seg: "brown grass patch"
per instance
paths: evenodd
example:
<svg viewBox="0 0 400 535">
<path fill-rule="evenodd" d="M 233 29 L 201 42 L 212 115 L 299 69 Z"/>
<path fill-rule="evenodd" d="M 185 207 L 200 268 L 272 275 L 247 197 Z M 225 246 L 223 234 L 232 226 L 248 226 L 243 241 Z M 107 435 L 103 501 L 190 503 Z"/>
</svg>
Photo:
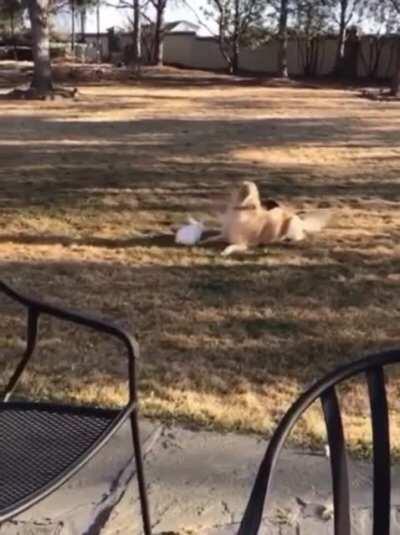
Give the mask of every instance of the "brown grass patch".
<svg viewBox="0 0 400 535">
<path fill-rule="evenodd" d="M 91 309 L 128 324 L 137 333 L 142 349 L 140 384 L 143 412 L 149 415 L 238 431 L 271 432 L 287 407 L 308 384 L 329 370 L 365 352 L 399 345 L 400 214 L 399 210 L 400 104 L 361 100 L 355 92 L 337 89 L 275 88 L 188 77 L 181 84 L 176 73 L 172 82 L 149 79 L 119 85 L 81 86 L 79 102 L 0 102 L 1 213 L 0 220 L 1 277 L 17 286 L 77 308 Z M 217 248 L 177 248 L 167 233 L 185 219 L 187 212 L 204 217 L 214 210 L 213 197 L 221 198 L 235 182 L 244 178 L 258 181 L 264 195 L 288 201 L 299 210 L 331 205 L 337 209 L 337 224 L 323 234 L 297 246 L 276 246 L 231 259 L 219 257 Z M 106 342 L 49 324 L 42 332 L 46 341 L 23 379 L 22 390 L 35 396 L 113 405 L 121 403 L 125 396 L 124 361 Z M 343 393 L 348 439 L 354 449 L 369 450 L 368 409 L 361 378 Z M 23 322 L 17 311 L 2 304 L 3 322 L 0 365 L 2 381 L 16 360 L 12 346 L 24 337 Z M 315 407 L 298 427 L 297 440 L 317 446 L 324 440 L 319 413 Z M 389 378 L 395 447 L 400 448 L 400 427 L 394 402 L 400 386 L 399 374 L 395 369 Z"/>
</svg>

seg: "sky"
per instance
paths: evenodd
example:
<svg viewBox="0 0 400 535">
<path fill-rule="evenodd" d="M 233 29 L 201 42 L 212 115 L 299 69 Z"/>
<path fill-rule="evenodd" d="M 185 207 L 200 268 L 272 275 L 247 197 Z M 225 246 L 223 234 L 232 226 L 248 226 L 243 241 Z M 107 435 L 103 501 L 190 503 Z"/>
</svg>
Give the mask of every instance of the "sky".
<svg viewBox="0 0 400 535">
<path fill-rule="evenodd" d="M 207 5 L 207 0 L 189 0 L 192 7 L 190 8 L 173 1 L 170 1 L 166 11 L 166 21 L 169 22 L 177 20 L 186 20 L 194 23 L 198 23 L 197 13 L 201 14 L 201 8 Z M 110 26 L 123 27 L 126 20 L 126 11 L 105 6 L 100 9 L 101 11 L 100 24 L 102 32 L 107 30 Z M 96 15 L 93 13 L 88 16 L 87 25 L 87 32 L 96 32 L 97 28 L 96 21 Z M 209 32 L 204 28 L 199 31 L 200 34 L 209 34 Z"/>
<path fill-rule="evenodd" d="M 215 22 L 204 17 L 202 9 L 209 4 L 209 0 L 168 0 L 166 12 L 166 21 L 170 22 L 178 20 L 183 20 L 195 23 L 200 25 L 198 32 L 199 35 L 208 35 L 217 33 L 217 26 Z M 131 9 L 123 10 L 105 5 L 101 7 L 100 26 L 100 31 L 104 32 L 109 28 L 113 26 L 117 28 L 126 28 L 127 22 L 127 16 L 131 14 Z M 60 14 L 57 18 L 56 26 L 59 31 L 70 31 L 70 14 Z M 96 12 L 88 13 L 86 30 L 88 33 L 97 32 Z M 368 32 L 373 31 L 374 26 L 364 22 L 363 29 Z M 108 4 L 113 3 L 117 4 L 119 0 L 106 0 Z"/>
</svg>

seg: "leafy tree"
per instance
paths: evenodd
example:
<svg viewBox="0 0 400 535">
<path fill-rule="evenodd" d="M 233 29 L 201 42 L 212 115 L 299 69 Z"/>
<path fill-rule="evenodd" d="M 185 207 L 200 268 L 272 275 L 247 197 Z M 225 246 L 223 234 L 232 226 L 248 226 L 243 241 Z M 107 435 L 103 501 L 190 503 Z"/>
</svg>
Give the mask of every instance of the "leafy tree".
<svg viewBox="0 0 400 535">
<path fill-rule="evenodd" d="M 49 28 L 50 9 L 52 7 L 52 0 L 26 0 L 27 7 L 31 26 L 32 42 L 32 49 L 34 64 L 34 71 L 31 88 L 38 93 L 43 94 L 50 92 L 53 88 L 50 57 Z"/>
<path fill-rule="evenodd" d="M 59 0 L 21 0 L 22 7 L 27 10 L 30 22 L 32 43 L 32 51 L 34 66 L 34 70 L 31 85 L 31 93 L 35 95 L 45 95 L 53 91 L 53 86 L 50 55 L 50 18 L 63 2 Z M 8 0 L 0 0 L 0 5 L 8 2 Z"/>
<path fill-rule="evenodd" d="M 315 67 L 317 44 L 320 35 L 326 31 L 329 10 L 326 4 L 327 0 L 270 0 L 271 10 L 270 17 L 271 21 L 277 35 L 279 45 L 278 54 L 278 75 L 284 78 L 288 77 L 287 55 L 288 39 L 289 35 L 297 37 L 299 49 L 303 59 L 304 69 L 308 74 L 312 74 Z"/>
<path fill-rule="evenodd" d="M 293 29 L 299 33 L 308 36 L 320 35 L 326 32 L 329 28 L 329 8 L 323 0 L 293 0 Z"/>
<path fill-rule="evenodd" d="M 142 0 L 143 4 L 141 4 L 140 9 L 141 15 L 146 19 L 149 24 L 144 35 L 143 43 L 146 48 L 152 63 L 156 65 L 162 65 L 163 61 L 163 43 L 165 35 L 168 31 L 169 25 L 165 23 L 165 14 L 167 5 L 174 5 L 185 4 L 192 8 L 188 0 Z M 150 7 L 150 11 L 146 9 Z"/>
<path fill-rule="evenodd" d="M 393 96 L 399 96 L 400 92 L 400 40 L 398 37 L 397 41 L 396 52 L 396 61 L 395 72 L 392 78 L 391 84 L 390 91 Z M 388 0 L 391 2 L 391 6 L 393 7 L 397 14 L 400 14 L 400 0 Z"/>
<path fill-rule="evenodd" d="M 287 56 L 288 36 L 288 27 L 289 5 L 289 0 L 280 0 L 279 13 L 279 20 L 278 37 L 279 41 L 278 64 L 278 74 L 280 77 L 287 78 L 288 76 Z"/>
<path fill-rule="evenodd" d="M 86 13 L 88 9 L 93 9 L 97 4 L 97 0 L 68 0 L 68 5 L 71 15 L 71 49 L 74 50 L 75 49 L 76 35 L 76 21 L 79 16 L 81 23 L 81 32 L 84 33 L 84 29 L 86 18 Z M 62 7 L 65 3 L 58 1 L 60 2 L 55 2 L 55 9 Z"/>
<path fill-rule="evenodd" d="M 334 72 L 338 75 L 345 74 L 345 66 L 344 62 L 345 58 L 345 52 L 346 32 L 349 27 L 354 21 L 360 10 L 369 0 L 323 0 L 330 11 L 333 24 L 338 28 L 338 42 Z"/>
<path fill-rule="evenodd" d="M 18 27 L 18 26 L 22 25 L 23 19 L 23 15 L 24 7 L 21 0 L 3 0 L 0 4 L 0 26 L 3 32 L 8 30 L 12 40 L 15 45 L 15 33 Z"/>
<path fill-rule="evenodd" d="M 150 61 L 156 65 L 163 65 L 163 42 L 165 35 L 165 12 L 169 0 L 143 0 L 143 4 L 139 6 L 139 13 L 145 18 L 148 23 L 145 36 L 146 46 L 148 54 L 150 54 Z M 148 7 L 150 7 L 154 13 L 148 12 Z"/>
<path fill-rule="evenodd" d="M 239 65 L 240 47 L 251 43 L 251 37 L 258 33 L 257 30 L 262 26 L 266 4 L 264 0 L 209 0 L 209 6 L 210 10 L 206 10 L 206 15 L 217 19 L 218 27 L 218 35 L 220 50 L 227 63 L 231 73 L 236 74 L 239 70 Z"/>
<path fill-rule="evenodd" d="M 140 4 L 139 0 L 133 0 L 133 19 L 132 23 L 133 29 L 133 61 L 136 65 L 140 62 L 141 52 L 141 45 L 140 22 Z"/>
<path fill-rule="evenodd" d="M 316 74 L 319 55 L 321 34 L 326 33 L 329 26 L 329 9 L 325 2 L 321 0 L 293 0 L 293 29 L 298 39 L 298 46 L 299 50 L 302 55 L 304 71 L 306 75 L 311 76 Z"/>
<path fill-rule="evenodd" d="M 288 39 L 290 31 L 289 25 L 293 14 L 294 4 L 293 5 L 294 0 L 270 0 L 269 3 L 270 10 L 268 16 L 271 26 L 277 38 L 279 47 L 278 50 L 278 60 L 277 75 L 283 78 L 288 78 L 287 52 L 288 46 Z"/>
<path fill-rule="evenodd" d="M 131 29 L 132 33 L 132 63 L 135 65 L 139 65 L 141 58 L 141 33 L 140 20 L 142 15 L 142 11 L 145 7 L 145 3 L 144 0 L 118 0 L 117 9 L 120 9 L 129 11 L 133 14 L 130 17 L 128 14 L 128 24 Z"/>
<path fill-rule="evenodd" d="M 360 60 L 363 62 L 367 76 L 373 78 L 377 77 L 383 49 L 387 40 L 388 35 L 396 32 L 399 24 L 399 15 L 396 11 L 391 1 L 371 0 L 364 0 L 360 8 L 359 19 L 370 20 L 374 20 L 374 33 L 368 36 L 368 44 L 367 53 L 360 47 Z M 392 62 L 393 51 L 396 54 L 396 46 L 391 46 L 391 56 L 389 62 L 389 67 Z M 392 44 L 396 45 L 396 41 Z"/>
<path fill-rule="evenodd" d="M 163 65 L 163 50 L 164 26 L 165 12 L 167 5 L 167 0 L 150 0 L 150 2 L 153 7 L 155 11 L 154 36 L 153 63 L 157 65 Z"/>
</svg>

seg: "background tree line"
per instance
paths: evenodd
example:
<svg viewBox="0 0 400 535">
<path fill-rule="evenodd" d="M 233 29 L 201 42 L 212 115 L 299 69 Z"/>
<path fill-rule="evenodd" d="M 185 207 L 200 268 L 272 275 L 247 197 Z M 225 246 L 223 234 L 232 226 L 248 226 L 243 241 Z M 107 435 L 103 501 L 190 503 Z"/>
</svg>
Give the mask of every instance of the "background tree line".
<svg viewBox="0 0 400 535">
<path fill-rule="evenodd" d="M 400 0 L 207 0 L 207 6 L 197 13 L 198 22 L 206 27 L 211 21 L 217 29 L 217 36 L 221 52 L 231 73 L 238 73 L 241 48 L 245 46 L 256 47 L 274 37 L 278 37 L 279 47 L 278 76 L 288 77 L 287 60 L 287 44 L 290 36 L 301 37 L 305 44 L 305 53 L 311 57 L 315 40 L 324 35 L 333 34 L 337 35 L 337 47 L 334 74 L 341 76 L 345 74 L 344 63 L 345 43 L 351 27 L 361 25 L 376 35 L 378 47 L 380 36 L 390 33 L 399 34 L 400 14 Z M 79 17 L 81 29 L 85 27 L 86 14 L 90 10 L 96 10 L 98 19 L 103 5 L 112 6 L 125 14 L 132 36 L 132 64 L 140 63 L 141 27 L 145 23 L 153 33 L 153 63 L 162 63 L 162 44 L 164 36 L 166 7 L 185 3 L 187 8 L 194 10 L 190 0 L 0 0 L 0 29 L 3 33 L 7 30 L 13 37 L 18 27 L 23 25 L 25 15 L 30 22 L 34 65 L 32 88 L 40 92 L 52 91 L 52 85 L 49 41 L 49 34 L 52 17 L 67 6 L 71 13 L 72 46 L 74 46 L 75 22 Z M 397 95 L 400 91 L 400 35 L 396 53 L 396 71 L 391 84 L 391 92 Z"/>
</svg>

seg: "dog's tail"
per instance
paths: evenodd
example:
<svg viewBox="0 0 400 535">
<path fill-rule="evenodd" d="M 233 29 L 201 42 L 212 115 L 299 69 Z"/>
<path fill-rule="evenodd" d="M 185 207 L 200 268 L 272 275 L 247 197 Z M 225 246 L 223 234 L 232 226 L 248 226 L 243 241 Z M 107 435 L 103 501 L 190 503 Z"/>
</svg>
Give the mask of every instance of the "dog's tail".
<svg viewBox="0 0 400 535">
<path fill-rule="evenodd" d="M 306 213 L 299 216 L 297 215 L 292 216 L 290 220 L 283 239 L 287 239 L 291 241 L 300 241 L 304 239 L 307 233 L 315 233 L 320 231 L 328 225 L 333 215 L 331 211 L 324 209 Z"/>
<path fill-rule="evenodd" d="M 328 225 L 332 218 L 333 214 L 331 210 L 327 209 L 322 209 L 314 211 L 299 215 L 302 223 L 302 229 L 307 233 L 314 233 L 320 231 Z"/>
</svg>

